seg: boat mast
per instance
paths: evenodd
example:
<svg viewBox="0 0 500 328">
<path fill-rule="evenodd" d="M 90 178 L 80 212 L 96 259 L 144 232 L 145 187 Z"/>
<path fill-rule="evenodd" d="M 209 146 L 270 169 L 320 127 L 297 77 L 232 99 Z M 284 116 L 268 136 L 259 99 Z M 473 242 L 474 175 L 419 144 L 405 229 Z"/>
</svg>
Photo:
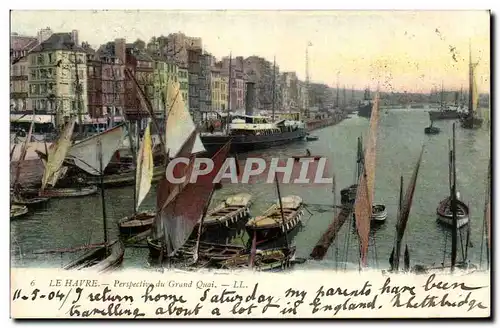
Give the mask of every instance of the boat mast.
<svg viewBox="0 0 500 328">
<path fill-rule="evenodd" d="M 452 193 L 451 197 L 452 223 L 452 239 L 451 262 L 451 271 L 453 272 L 455 268 L 456 263 L 457 251 L 457 232 L 458 228 L 457 221 L 457 210 L 456 187 L 456 171 L 455 162 L 456 158 L 455 137 L 455 122 L 453 125 L 453 136 L 452 167 Z"/>
<path fill-rule="evenodd" d="M 275 179 L 278 196 L 279 203 L 281 216 L 282 220 L 282 228 L 284 232 L 284 234 L 286 246 L 287 250 L 289 248 L 288 233 L 285 222 L 285 218 L 283 210 L 283 208 L 281 196 L 277 175 L 275 172 Z"/>
<path fill-rule="evenodd" d="M 230 52 L 229 63 L 229 69 L 228 67 L 229 72 L 228 91 L 228 100 L 227 113 L 227 117 L 226 122 L 227 120 L 227 126 L 226 131 L 227 135 L 229 135 L 230 129 L 230 119 L 231 105 L 231 101 L 232 81 L 232 52 Z"/>
<path fill-rule="evenodd" d="M 136 192 L 137 186 L 137 179 L 136 177 L 138 168 L 136 149 L 135 145 L 133 141 L 132 133 L 132 125 L 130 121 L 128 123 L 128 136 L 130 149 L 134 163 L 134 178 L 133 199 L 133 204 L 134 216 L 137 212 L 137 208 L 136 203 L 137 197 Z M 138 121 L 136 121 L 135 126 L 136 138 L 138 138 Z"/>
<path fill-rule="evenodd" d="M 444 90 L 443 81 L 441 85 L 440 101 L 440 106 L 442 110 L 444 107 Z"/>
<path fill-rule="evenodd" d="M 108 241 L 107 229 L 106 214 L 105 199 L 104 178 L 104 172 L 102 160 L 102 146 L 101 141 L 98 137 L 97 143 L 99 155 L 99 160 L 100 166 L 99 171 L 100 177 L 101 199 L 102 206 L 103 222 L 104 241 L 106 249 L 106 253 L 107 255 Z"/>
<path fill-rule="evenodd" d="M 471 45 L 469 40 L 469 92 L 468 111 L 471 118 L 472 118 L 473 114 L 473 69 L 471 57 Z"/>
<path fill-rule="evenodd" d="M 204 206 L 204 207 L 201 218 L 198 225 L 197 238 L 194 251 L 193 254 L 193 259 L 194 263 L 197 263 L 199 256 L 199 246 L 202 233 L 203 226 L 204 220 L 208 211 L 209 206 L 211 202 L 215 188 L 215 183 L 210 192 L 210 194 L 208 200 Z"/>
<path fill-rule="evenodd" d="M 276 90 L 275 92 L 276 86 L 276 59 L 274 55 L 273 64 L 273 78 L 272 97 L 272 120 L 274 123 L 275 119 L 275 102 Z"/>
</svg>

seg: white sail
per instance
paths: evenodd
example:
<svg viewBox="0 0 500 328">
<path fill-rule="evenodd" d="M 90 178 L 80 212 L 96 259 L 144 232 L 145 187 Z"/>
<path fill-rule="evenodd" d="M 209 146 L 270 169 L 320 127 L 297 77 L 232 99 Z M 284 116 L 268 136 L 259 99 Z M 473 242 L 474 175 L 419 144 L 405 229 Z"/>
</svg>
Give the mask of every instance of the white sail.
<svg viewBox="0 0 500 328">
<path fill-rule="evenodd" d="M 41 191 L 49 184 L 54 186 L 57 181 L 58 175 L 57 173 L 61 168 L 67 153 L 71 145 L 71 138 L 73 131 L 76 119 L 72 118 L 63 131 L 59 137 L 56 143 L 52 145 L 48 151 L 47 161 L 42 179 Z"/>
<path fill-rule="evenodd" d="M 98 151 L 98 140 L 100 140 L 102 151 L 102 165 L 103 169 L 108 165 L 111 159 L 122 143 L 126 135 L 125 126 L 122 124 L 107 130 L 99 134 L 86 139 L 72 146 L 69 152 L 68 157 L 73 159 L 76 166 L 77 166 L 88 173 L 94 175 L 100 175 L 99 169 L 100 167 L 99 159 L 95 155 Z"/>
<path fill-rule="evenodd" d="M 170 157 L 172 158 L 176 157 L 184 144 L 189 137 L 196 128 L 193 120 L 189 112 L 186 107 L 180 91 L 180 84 L 171 80 L 165 91 L 167 101 L 166 116 L 166 150 Z M 197 136 L 193 148 L 192 153 L 197 153 L 206 151 L 199 136 Z"/>
<path fill-rule="evenodd" d="M 151 187 L 151 183 L 153 175 L 153 169 L 154 167 L 152 151 L 152 142 L 150 130 L 150 123 L 148 122 L 137 156 L 136 173 L 136 193 L 137 201 L 136 206 L 138 208 L 148 193 Z"/>
</svg>

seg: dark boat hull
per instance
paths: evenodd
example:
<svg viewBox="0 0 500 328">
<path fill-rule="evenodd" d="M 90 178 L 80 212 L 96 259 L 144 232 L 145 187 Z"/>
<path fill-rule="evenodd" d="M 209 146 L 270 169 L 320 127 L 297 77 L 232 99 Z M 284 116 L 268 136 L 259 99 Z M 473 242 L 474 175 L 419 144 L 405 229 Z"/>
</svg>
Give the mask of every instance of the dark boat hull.
<svg viewBox="0 0 500 328">
<path fill-rule="evenodd" d="M 447 197 L 439 203 L 436 213 L 438 217 L 439 222 L 447 225 L 452 226 L 453 222 L 453 217 L 452 212 L 450 207 L 451 205 L 450 199 L 451 198 Z M 457 216 L 457 227 L 460 228 L 465 225 L 469 222 L 469 208 L 466 204 L 459 200 L 457 200 L 457 207 L 458 211 Z"/>
<path fill-rule="evenodd" d="M 472 117 L 472 119 L 469 115 L 468 117 L 464 118 L 461 120 L 461 124 L 462 128 L 469 129 L 476 129 L 481 128 L 483 123 L 483 119 L 476 117 Z"/>
<path fill-rule="evenodd" d="M 432 134 L 430 135 L 438 134 L 440 133 L 440 129 L 435 127 L 426 127 L 424 130 L 425 134 Z"/>
<path fill-rule="evenodd" d="M 119 229 L 121 235 L 130 237 L 141 233 L 146 231 L 150 229 L 153 223 L 155 214 L 152 210 L 147 212 L 140 212 L 135 215 L 123 219 L 118 223 Z"/>
<path fill-rule="evenodd" d="M 364 105 L 358 107 L 358 116 L 363 117 L 370 118 L 371 116 L 371 115 L 373 104 L 371 103 Z"/>
<path fill-rule="evenodd" d="M 462 116 L 461 115 L 458 111 L 454 110 L 447 110 L 439 111 L 441 110 L 438 110 L 434 111 L 429 111 L 429 114 L 430 120 L 451 120 L 458 119 Z"/>
<path fill-rule="evenodd" d="M 294 131 L 289 131 L 275 134 L 263 135 L 236 135 L 232 136 L 218 135 L 204 135 L 200 137 L 208 154 L 214 154 L 231 139 L 231 147 L 230 151 L 234 153 L 240 153 L 251 152 L 249 151 L 264 149 L 289 143 L 306 138 L 307 132 L 305 129 L 298 129 Z"/>
</svg>

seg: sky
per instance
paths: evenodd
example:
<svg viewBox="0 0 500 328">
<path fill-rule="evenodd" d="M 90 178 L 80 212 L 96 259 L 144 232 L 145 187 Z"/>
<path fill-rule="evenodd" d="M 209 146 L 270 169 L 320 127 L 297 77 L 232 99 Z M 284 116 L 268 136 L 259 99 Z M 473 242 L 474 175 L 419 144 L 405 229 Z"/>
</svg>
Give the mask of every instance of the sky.
<svg viewBox="0 0 500 328">
<path fill-rule="evenodd" d="M 35 36 L 39 29 L 49 27 L 55 32 L 68 32 L 74 29 L 79 30 L 79 41 L 86 41 L 95 47 L 108 41 L 123 37 L 132 42 L 139 38 L 147 42 L 152 37 L 181 31 L 187 35 L 202 38 L 204 48 L 218 58 L 231 54 L 244 56 L 259 55 L 272 62 L 274 55 L 281 71 L 295 71 L 301 80 L 306 80 L 306 47 L 309 53 L 309 80 L 335 87 L 338 79 L 340 87 L 362 89 L 369 86 L 372 90 L 380 86 L 381 91 L 429 92 L 433 87 L 455 90 L 468 87 L 469 41 L 471 45 L 472 61 L 478 63 L 476 76 L 479 92 L 489 92 L 490 74 L 490 17 L 488 11 L 221 11 L 154 11 L 150 10 L 76 11 L 17 11 L 11 11 L 11 32 Z"/>
</svg>

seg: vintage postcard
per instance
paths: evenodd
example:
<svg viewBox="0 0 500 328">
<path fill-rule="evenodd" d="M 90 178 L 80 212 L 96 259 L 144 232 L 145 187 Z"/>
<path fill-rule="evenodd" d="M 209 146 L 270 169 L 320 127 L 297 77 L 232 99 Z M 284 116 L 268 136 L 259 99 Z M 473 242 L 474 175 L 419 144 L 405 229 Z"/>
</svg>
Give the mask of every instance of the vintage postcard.
<svg viewBox="0 0 500 328">
<path fill-rule="evenodd" d="M 12 318 L 139 318 L 487 318 L 491 316 L 491 190 L 490 11 L 143 11 L 139 10 L 45 11 L 11 10 L 10 57 L 10 298 Z"/>
</svg>

